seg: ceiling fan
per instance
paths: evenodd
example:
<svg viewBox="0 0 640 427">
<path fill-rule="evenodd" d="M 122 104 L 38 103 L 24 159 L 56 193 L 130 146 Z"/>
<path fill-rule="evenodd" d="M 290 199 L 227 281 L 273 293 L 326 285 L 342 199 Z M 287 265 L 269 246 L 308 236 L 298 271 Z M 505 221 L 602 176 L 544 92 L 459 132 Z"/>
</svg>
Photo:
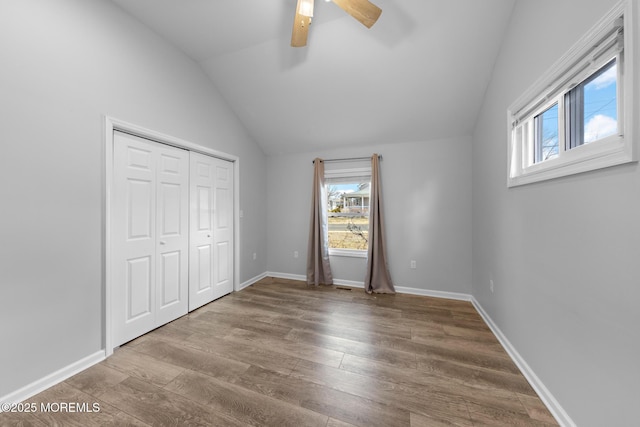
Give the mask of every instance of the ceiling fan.
<svg viewBox="0 0 640 427">
<path fill-rule="evenodd" d="M 291 47 L 301 47 L 306 46 L 309 27 L 313 16 L 314 0 L 298 0 L 293 26 L 291 42 Z M 331 0 L 346 12 L 364 25 L 369 29 L 377 21 L 382 11 L 379 7 L 367 0 Z"/>
</svg>

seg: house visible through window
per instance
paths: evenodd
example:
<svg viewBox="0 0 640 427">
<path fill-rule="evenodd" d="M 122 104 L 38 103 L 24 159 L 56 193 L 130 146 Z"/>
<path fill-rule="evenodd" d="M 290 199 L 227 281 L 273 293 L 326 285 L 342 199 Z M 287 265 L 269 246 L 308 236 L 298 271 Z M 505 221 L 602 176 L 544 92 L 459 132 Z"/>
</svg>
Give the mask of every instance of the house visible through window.
<svg viewBox="0 0 640 427">
<path fill-rule="evenodd" d="M 370 184 L 371 174 L 370 167 L 360 168 L 325 170 L 325 187 L 327 196 L 329 255 L 365 257 L 368 248 L 369 230 Z"/>
<path fill-rule="evenodd" d="M 329 245 L 330 249 L 367 250 L 369 231 L 369 217 L 370 183 L 361 181 L 342 184 L 327 185 L 328 203 L 328 225 Z"/>
</svg>

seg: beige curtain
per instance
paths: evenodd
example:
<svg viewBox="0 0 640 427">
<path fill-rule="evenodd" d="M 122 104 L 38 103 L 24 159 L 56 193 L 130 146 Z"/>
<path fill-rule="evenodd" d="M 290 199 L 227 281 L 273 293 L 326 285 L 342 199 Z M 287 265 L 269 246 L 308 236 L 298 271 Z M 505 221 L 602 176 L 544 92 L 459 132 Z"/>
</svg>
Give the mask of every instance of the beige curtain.
<svg viewBox="0 0 640 427">
<path fill-rule="evenodd" d="M 380 185 L 379 158 L 378 154 L 373 154 L 372 159 L 371 194 L 370 199 L 369 230 L 368 258 L 366 278 L 365 279 L 365 289 L 367 293 L 396 293 L 389 273 L 387 260 L 382 198 Z"/>
<path fill-rule="evenodd" d="M 324 284 L 329 285 L 333 284 L 333 280 L 329 260 L 328 227 L 327 203 L 326 190 L 324 184 L 324 162 L 317 157 L 314 161 L 314 173 L 312 195 L 311 217 L 307 263 L 307 284 L 316 286 L 320 284 Z"/>
</svg>

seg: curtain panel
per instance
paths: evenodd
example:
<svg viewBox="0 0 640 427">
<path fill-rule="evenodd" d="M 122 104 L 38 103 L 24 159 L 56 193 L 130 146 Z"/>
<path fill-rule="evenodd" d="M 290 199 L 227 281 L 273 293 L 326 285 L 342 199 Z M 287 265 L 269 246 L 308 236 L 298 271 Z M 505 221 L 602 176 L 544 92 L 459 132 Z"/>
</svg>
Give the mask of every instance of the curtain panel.
<svg viewBox="0 0 640 427">
<path fill-rule="evenodd" d="M 328 226 L 327 199 L 326 191 L 324 183 L 324 163 L 322 159 L 316 158 L 314 161 L 314 172 L 312 196 L 310 226 L 307 265 L 307 284 L 317 286 L 321 284 L 328 285 L 333 284 L 333 279 L 329 259 Z"/>
<path fill-rule="evenodd" d="M 382 293 L 395 294 L 395 289 L 390 276 L 387 259 L 382 196 L 380 181 L 379 162 L 379 158 L 378 154 L 374 154 L 371 159 L 372 165 L 370 204 L 368 256 L 367 271 L 364 285 L 366 293 Z"/>
</svg>

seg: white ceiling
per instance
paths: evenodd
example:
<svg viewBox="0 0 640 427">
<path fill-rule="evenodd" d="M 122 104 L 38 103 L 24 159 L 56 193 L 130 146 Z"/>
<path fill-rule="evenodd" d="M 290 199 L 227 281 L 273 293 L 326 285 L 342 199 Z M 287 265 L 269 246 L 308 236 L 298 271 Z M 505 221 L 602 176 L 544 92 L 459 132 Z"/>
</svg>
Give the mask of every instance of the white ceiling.
<svg viewBox="0 0 640 427">
<path fill-rule="evenodd" d="M 474 126 L 512 8 L 514 0 L 373 0 L 383 11 L 379 20 L 371 29 L 367 29 L 332 3 L 317 0 L 307 48 L 293 48 L 289 46 L 296 0 L 112 0 L 187 54 L 200 64 L 266 154 L 308 151 L 348 145 L 420 141 L 470 134 Z"/>
</svg>

